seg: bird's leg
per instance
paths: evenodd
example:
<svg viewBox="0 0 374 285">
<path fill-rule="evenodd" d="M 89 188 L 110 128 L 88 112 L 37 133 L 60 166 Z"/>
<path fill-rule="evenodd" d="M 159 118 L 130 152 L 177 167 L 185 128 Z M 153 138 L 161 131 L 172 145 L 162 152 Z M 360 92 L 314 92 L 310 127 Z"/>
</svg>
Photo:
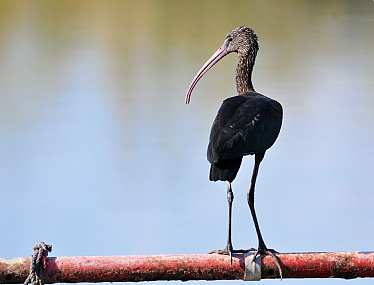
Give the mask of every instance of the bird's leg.
<svg viewBox="0 0 374 285">
<path fill-rule="evenodd" d="M 223 250 L 215 250 L 208 252 L 211 253 L 215 253 L 229 255 L 230 257 L 230 262 L 232 265 L 232 255 L 233 249 L 231 237 L 231 223 L 232 209 L 232 205 L 234 198 L 234 196 L 231 185 L 231 182 L 228 182 L 227 192 L 228 210 L 228 234 L 226 248 Z"/>
<path fill-rule="evenodd" d="M 278 253 L 272 249 L 268 249 L 266 246 L 262 236 L 257 218 L 254 205 L 254 199 L 255 185 L 257 177 L 260 164 L 266 152 L 262 152 L 264 153 L 255 154 L 255 162 L 250 185 L 247 195 L 247 199 L 248 203 L 252 216 L 256 231 L 258 239 L 258 244 L 259 242 L 258 248 L 253 258 L 253 261 L 260 254 L 267 255 L 271 256 L 278 268 L 282 279 L 282 271 L 278 259 L 274 253 Z"/>
<path fill-rule="evenodd" d="M 232 204 L 234 199 L 234 195 L 231 186 L 231 182 L 228 182 L 227 192 L 228 210 L 228 235 L 227 240 L 226 251 L 228 251 L 230 258 L 230 262 L 232 265 L 232 253 L 233 249 L 231 237 L 231 226 L 232 208 Z"/>
<path fill-rule="evenodd" d="M 261 232 L 259 226 L 254 206 L 254 199 L 255 185 L 258 173 L 259 167 L 260 164 L 263 158 L 265 153 L 261 153 L 259 154 L 255 154 L 255 162 L 250 185 L 247 195 L 247 199 L 254 223 L 256 231 L 258 238 L 259 244 L 258 248 L 261 254 L 264 249 L 266 249 L 266 246 L 263 240 Z"/>
</svg>

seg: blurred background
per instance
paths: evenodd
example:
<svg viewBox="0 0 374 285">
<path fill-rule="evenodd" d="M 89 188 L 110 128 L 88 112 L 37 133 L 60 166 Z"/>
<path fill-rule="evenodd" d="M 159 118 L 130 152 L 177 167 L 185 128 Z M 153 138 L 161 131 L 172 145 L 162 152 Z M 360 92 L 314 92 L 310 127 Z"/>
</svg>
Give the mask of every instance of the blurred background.
<svg viewBox="0 0 374 285">
<path fill-rule="evenodd" d="M 1 131 L 0 150 L 1 176 L 0 257 L 26 257 L 32 253 L 32 247 L 41 241 L 54 245 L 51 256 L 169 254 L 203 253 L 225 247 L 227 227 L 226 183 L 208 181 L 209 165 L 205 157 L 211 124 L 221 103 L 225 98 L 236 95 L 234 74 L 236 63 L 236 54 L 227 56 L 205 75 L 195 88 L 190 105 L 184 103 L 185 92 L 194 76 L 203 64 L 222 44 L 228 32 L 240 25 L 252 27 L 259 37 L 260 47 L 253 75 L 255 90 L 281 102 L 284 109 L 284 121 L 278 141 L 267 153 L 261 167 L 256 188 L 256 210 L 267 247 L 283 252 L 335 251 L 374 251 L 374 28 L 374 1 L 277 2 L 273 1 L 1 1 L 1 27 Z M 254 158 L 249 156 L 245 159 L 233 186 L 235 197 L 233 212 L 233 246 L 239 249 L 258 245 L 246 199 Z M 316 280 L 282 280 L 283 284 L 315 284 Z M 344 280 L 317 280 L 318 284 L 346 284 Z M 351 283 L 368 284 L 374 280 L 362 279 Z M 267 283 L 278 281 L 262 280 Z"/>
</svg>

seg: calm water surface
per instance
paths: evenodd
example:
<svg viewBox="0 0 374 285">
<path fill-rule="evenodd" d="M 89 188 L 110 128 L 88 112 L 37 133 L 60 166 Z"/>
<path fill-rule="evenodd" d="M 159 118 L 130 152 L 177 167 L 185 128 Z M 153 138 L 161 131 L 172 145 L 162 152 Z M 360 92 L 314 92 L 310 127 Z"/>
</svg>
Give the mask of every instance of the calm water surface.
<svg viewBox="0 0 374 285">
<path fill-rule="evenodd" d="M 209 165 L 206 159 L 206 149 L 211 123 L 223 99 L 235 95 L 234 71 L 237 57 L 231 54 L 218 64 L 197 84 L 189 106 L 184 105 L 184 95 L 191 80 L 202 65 L 221 44 L 229 30 L 241 25 L 251 26 L 259 36 L 260 47 L 253 76 L 255 90 L 281 102 L 284 109 L 284 122 L 278 141 L 267 153 L 261 167 L 257 185 L 256 206 L 266 244 L 282 252 L 327 251 L 374 251 L 374 111 L 374 2 L 304 2 L 300 3 L 256 2 L 170 2 L 166 1 L 108 2 L 51 2 L 37 1 L 27 2 L 3 1 L 1 7 L 2 46 L 1 111 L 1 180 L 0 257 L 22 257 L 30 255 L 32 246 L 42 240 L 53 245 L 53 256 L 205 253 L 210 250 L 224 248 L 226 240 L 226 184 L 208 182 Z M 247 156 L 234 183 L 233 242 L 236 249 L 258 245 L 245 197 L 254 160 Z M 314 280 L 284 280 L 283 283 L 315 284 Z M 346 284 L 341 280 L 318 280 L 319 284 Z M 356 280 L 354 284 L 369 284 L 373 280 Z"/>
</svg>

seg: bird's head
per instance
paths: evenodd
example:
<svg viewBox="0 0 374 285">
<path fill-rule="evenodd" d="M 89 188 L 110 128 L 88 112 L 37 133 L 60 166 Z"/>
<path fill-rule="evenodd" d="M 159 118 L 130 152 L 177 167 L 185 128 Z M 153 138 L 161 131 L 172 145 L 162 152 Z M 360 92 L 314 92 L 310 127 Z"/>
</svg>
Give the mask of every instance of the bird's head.
<svg viewBox="0 0 374 285">
<path fill-rule="evenodd" d="M 251 51 L 255 57 L 259 49 L 258 38 L 252 29 L 242 26 L 233 30 L 227 34 L 224 44 L 226 48 L 227 53 L 236 52 L 241 54 L 245 54 Z"/>
<path fill-rule="evenodd" d="M 196 75 L 190 85 L 187 91 L 185 102 L 188 104 L 190 101 L 190 97 L 193 89 L 202 76 L 213 66 L 221 59 L 228 54 L 232 52 L 236 52 L 240 55 L 248 55 L 254 60 L 257 54 L 259 47 L 258 40 L 257 36 L 252 29 L 242 26 L 233 30 L 227 35 L 225 40 L 223 44 L 211 57 L 203 66 Z"/>
</svg>

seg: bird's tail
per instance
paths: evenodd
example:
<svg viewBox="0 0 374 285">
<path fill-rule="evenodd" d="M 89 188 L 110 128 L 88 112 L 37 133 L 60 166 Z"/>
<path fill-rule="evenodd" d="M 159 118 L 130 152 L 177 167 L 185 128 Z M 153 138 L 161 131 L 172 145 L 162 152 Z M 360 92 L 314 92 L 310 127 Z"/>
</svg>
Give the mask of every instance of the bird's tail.
<svg viewBox="0 0 374 285">
<path fill-rule="evenodd" d="M 210 173 L 210 178 L 209 176 L 210 181 L 227 181 L 232 182 L 235 178 L 240 167 L 242 160 L 243 157 L 238 157 L 238 158 L 230 160 L 223 160 L 216 163 L 211 164 Z"/>
</svg>

